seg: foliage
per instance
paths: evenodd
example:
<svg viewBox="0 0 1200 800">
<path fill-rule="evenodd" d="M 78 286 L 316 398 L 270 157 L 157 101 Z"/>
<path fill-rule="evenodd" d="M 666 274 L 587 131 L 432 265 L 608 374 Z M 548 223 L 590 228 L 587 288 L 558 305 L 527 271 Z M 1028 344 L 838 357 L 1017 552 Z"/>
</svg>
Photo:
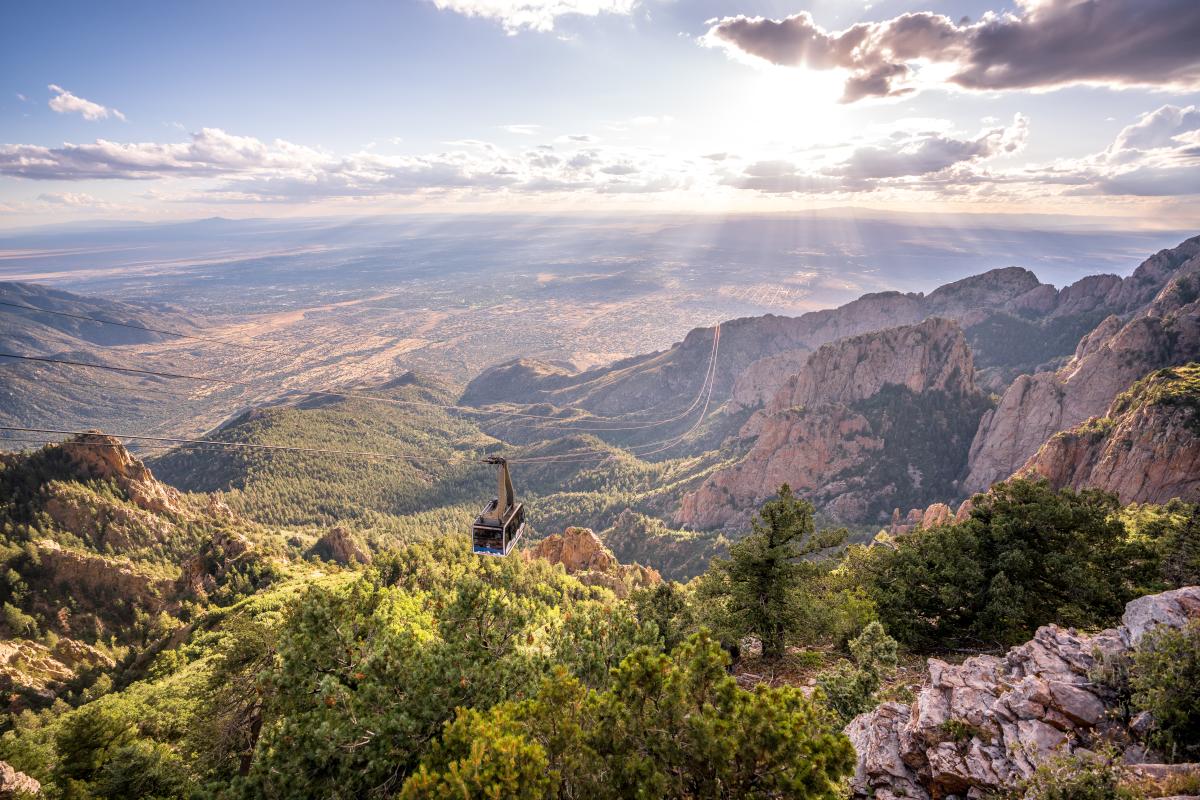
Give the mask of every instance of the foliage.
<svg viewBox="0 0 1200 800">
<path fill-rule="evenodd" d="M 1132 535 L 1149 542 L 1158 552 L 1162 582 L 1169 587 L 1179 587 L 1200 584 L 1200 504 L 1185 503 L 1175 499 L 1164 505 L 1132 505 L 1124 509 L 1121 516 Z"/>
<path fill-rule="evenodd" d="M 1003 796 L 1009 800 L 1140 800 L 1141 794 L 1121 784 L 1123 772 L 1118 756 L 1114 752 L 1102 750 L 1098 753 L 1056 756 L 1041 763 L 1030 777 L 1021 781 Z"/>
<path fill-rule="evenodd" d="M 1037 322 L 1007 313 L 991 313 L 981 321 L 967 327 L 964 332 L 968 340 L 978 368 L 999 367 L 1033 373 L 1038 366 L 1058 357 L 1067 356 L 1074 352 L 1081 338 L 1096 327 L 1109 312 L 1102 309 L 1088 313 L 1057 316 L 1047 321 Z"/>
<path fill-rule="evenodd" d="M 1194 620 L 1182 629 L 1160 626 L 1147 632 L 1133 653 L 1129 672 L 1132 710 L 1151 712 L 1156 727 L 1150 741 L 1173 761 L 1193 760 L 1200 755 L 1200 621 Z"/>
<path fill-rule="evenodd" d="M 665 582 L 654 587 L 636 590 L 630 597 L 630 603 L 638 620 L 644 624 L 652 624 L 664 650 L 672 650 L 682 642 L 686 635 L 696 627 L 696 614 L 689 602 L 690 597 L 686 588 L 674 582 Z"/>
<path fill-rule="evenodd" d="M 857 561 L 887 629 L 908 646 L 926 649 L 957 642 L 1015 644 L 1028 639 L 1037 627 L 1049 622 L 1084 627 L 1108 624 L 1121 613 L 1125 602 L 1157 586 L 1158 559 L 1152 546 L 1130 535 L 1115 514 L 1118 507 L 1115 497 L 1096 491 L 1053 490 L 1044 482 L 1017 480 L 995 485 L 990 493 L 977 497 L 968 520 L 899 538 L 894 549 L 877 546 Z"/>
<path fill-rule="evenodd" d="M 499 705 L 486 712 L 461 712 L 400 794 L 407 800 L 448 796 L 558 798 L 587 797 L 602 800 L 632 797 L 689 798 L 757 797 L 832 798 L 840 796 L 839 781 L 853 769 L 853 751 L 845 737 L 833 730 L 829 720 L 794 688 L 742 690 L 724 670 L 728 660 L 714 641 L 699 633 L 668 656 L 643 647 L 631 653 L 614 673 L 611 689 L 588 690 L 562 670 L 556 671 L 530 700 Z"/>
<path fill-rule="evenodd" d="M 855 716 L 871 709 L 876 703 L 876 692 L 897 665 L 897 642 L 888 636 L 879 621 L 874 621 L 865 627 L 862 633 L 849 644 L 852 662 L 841 662 L 831 670 L 821 673 L 817 678 L 817 684 L 822 692 L 823 700 L 845 724 Z"/>
<path fill-rule="evenodd" d="M 814 610 L 812 586 L 829 567 L 808 557 L 840 544 L 845 538 L 845 531 L 814 533 L 813 505 L 794 496 L 785 483 L 775 497 L 765 503 L 752 522 L 752 534 L 731 546 L 729 559 L 715 559 L 698 587 L 702 612 L 727 643 L 735 644 L 748 634 L 760 637 L 764 659 L 778 659 L 783 655 L 788 641 L 795 639 Z"/>
<path fill-rule="evenodd" d="M 968 451 L 980 419 L 991 403 L 981 394 L 963 396 L 942 391 L 915 392 L 906 386 L 888 384 L 872 397 L 853 404 L 852 408 L 870 421 L 872 437 L 882 440 L 882 447 L 872 454 L 864 472 L 857 467 L 852 474 L 839 475 L 834 478 L 853 479 L 868 487 L 878 487 L 867 509 L 874 514 L 888 514 L 895 508 L 923 507 L 955 494 L 955 482 L 965 470 Z"/>
</svg>

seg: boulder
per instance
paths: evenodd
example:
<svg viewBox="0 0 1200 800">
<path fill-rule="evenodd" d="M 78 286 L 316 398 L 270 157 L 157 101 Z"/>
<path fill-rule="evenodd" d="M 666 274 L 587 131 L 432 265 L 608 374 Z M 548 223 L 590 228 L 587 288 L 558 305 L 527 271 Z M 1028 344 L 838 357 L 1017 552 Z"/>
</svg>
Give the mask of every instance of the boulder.
<svg viewBox="0 0 1200 800">
<path fill-rule="evenodd" d="M 359 564 L 369 564 L 373 560 L 370 553 L 349 530 L 342 526 L 335 526 L 326 532 L 306 553 L 311 556 L 316 556 L 325 560 L 334 562 L 344 566 L 354 563 Z"/>
<path fill-rule="evenodd" d="M 1004 656 L 979 655 L 956 665 L 930 658 L 928 683 L 909 707 L 889 702 L 852 720 L 845 730 L 857 749 L 858 761 L 851 787 L 855 798 L 925 798 L 967 794 L 974 796 L 1001 790 L 1032 774 L 1040 762 L 1052 755 L 1087 747 L 1103 735 L 1124 734 L 1114 712 L 1117 700 L 1088 677 L 1099 655 L 1120 655 L 1135 646 L 1148 629 L 1159 624 L 1178 627 L 1200 616 L 1200 587 L 1189 587 L 1140 598 L 1128 603 L 1119 627 L 1088 635 L 1049 624 L 1039 629 L 1032 640 L 1009 650 Z M 1157 767 L 1141 765 L 1137 768 L 1152 773 Z"/>
<path fill-rule="evenodd" d="M 16 770 L 6 762 L 0 760 L 0 800 L 23 796 L 39 794 L 41 787 L 40 782 L 23 773 Z"/>
</svg>

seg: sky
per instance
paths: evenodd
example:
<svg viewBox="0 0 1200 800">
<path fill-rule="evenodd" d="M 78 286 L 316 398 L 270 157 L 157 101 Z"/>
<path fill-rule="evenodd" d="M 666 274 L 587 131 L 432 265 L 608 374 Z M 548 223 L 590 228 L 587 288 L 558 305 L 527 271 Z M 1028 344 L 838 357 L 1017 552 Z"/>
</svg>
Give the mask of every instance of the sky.
<svg viewBox="0 0 1200 800">
<path fill-rule="evenodd" d="M 1193 0 L 512 0 L 329 0 L 69 3 L 7 3 L 0 33 L 0 228 L 90 220 L 160 220 L 411 212 L 772 213 L 842 207 L 912 212 L 1070 215 L 1149 228 L 1200 228 L 1200 2 Z"/>
</svg>

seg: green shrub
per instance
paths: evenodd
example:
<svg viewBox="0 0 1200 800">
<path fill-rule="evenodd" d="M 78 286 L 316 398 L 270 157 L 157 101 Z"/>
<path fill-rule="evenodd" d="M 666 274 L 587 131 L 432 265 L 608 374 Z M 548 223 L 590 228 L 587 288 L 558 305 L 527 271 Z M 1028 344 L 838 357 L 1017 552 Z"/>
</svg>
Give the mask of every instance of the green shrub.
<svg viewBox="0 0 1200 800">
<path fill-rule="evenodd" d="M 1116 753 L 1105 751 L 1098 754 L 1055 757 L 1041 764 L 1031 777 L 1019 783 L 1004 796 L 1011 800 L 1140 800 L 1142 794 L 1121 784 L 1122 772 Z"/>
<path fill-rule="evenodd" d="M 824 702 L 845 723 L 859 714 L 869 710 L 875 705 L 876 693 L 887 676 L 895 669 L 897 662 L 897 642 L 886 634 L 881 624 L 876 621 L 866 626 L 861 635 L 849 643 L 852 663 L 844 662 L 818 676 L 817 681 Z"/>
<path fill-rule="evenodd" d="M 461 711 L 401 791 L 403 800 L 430 798 L 588 798 L 610 800 L 635 797 L 692 800 L 738 797 L 786 797 L 798 800 L 834 800 L 842 795 L 841 781 L 853 771 L 854 753 L 849 741 L 832 727 L 830 718 L 793 687 L 741 689 L 725 669 L 729 659 L 708 635 L 696 634 L 668 655 L 641 647 L 623 660 L 606 691 L 589 690 L 561 669 L 555 672 L 528 701 L 502 703 L 486 711 Z"/>
<path fill-rule="evenodd" d="M 6 601 L 3 605 L 3 620 L 4 624 L 13 636 L 24 637 L 34 637 L 38 635 L 38 627 L 37 620 Z"/>
<path fill-rule="evenodd" d="M 1178 629 L 1161 626 L 1146 633 L 1133 655 L 1130 669 L 1131 705 L 1135 711 L 1149 711 L 1155 721 L 1155 729 L 1151 736 L 1151 743 L 1173 761 L 1190 760 L 1200 755 L 1200 621 L 1194 620 L 1184 628 Z"/>
<path fill-rule="evenodd" d="M 897 538 L 896 548 L 873 547 L 858 563 L 888 631 L 913 648 L 934 649 L 954 644 L 1012 645 L 1027 640 L 1038 626 L 1053 622 L 1067 626 L 1090 627 L 1112 624 L 1128 600 L 1159 587 L 1159 556 L 1154 546 L 1141 537 L 1131 537 L 1115 514 L 1119 507 L 1116 497 L 1092 490 L 1054 490 L 1045 482 L 1017 480 L 995 485 L 989 494 L 977 496 L 968 520 Z"/>
</svg>

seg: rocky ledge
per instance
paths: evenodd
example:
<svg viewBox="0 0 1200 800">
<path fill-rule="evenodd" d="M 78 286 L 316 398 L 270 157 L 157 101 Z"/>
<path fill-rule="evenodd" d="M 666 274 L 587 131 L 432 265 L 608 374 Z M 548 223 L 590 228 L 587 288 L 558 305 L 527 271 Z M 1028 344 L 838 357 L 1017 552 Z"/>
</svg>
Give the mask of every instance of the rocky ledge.
<svg viewBox="0 0 1200 800">
<path fill-rule="evenodd" d="M 1052 755 L 1080 750 L 1103 738 L 1132 741 L 1110 697 L 1088 677 L 1099 657 L 1112 657 L 1134 648 L 1148 629 L 1159 624 L 1180 627 L 1200 614 L 1200 587 L 1189 587 L 1130 601 L 1119 626 L 1090 636 L 1053 625 L 1041 627 L 1031 641 L 1011 649 L 1005 656 L 975 656 L 956 666 L 937 659 L 929 659 L 929 681 L 911 705 L 889 702 L 852 720 L 845 730 L 858 752 L 858 766 L 851 785 L 853 797 L 883 800 L 979 797 L 1031 775 L 1039 762 Z M 1144 752 L 1132 744 L 1126 754 L 1127 762 L 1147 761 Z M 1134 771 L 1155 772 L 1156 766 L 1138 765 Z"/>
</svg>

